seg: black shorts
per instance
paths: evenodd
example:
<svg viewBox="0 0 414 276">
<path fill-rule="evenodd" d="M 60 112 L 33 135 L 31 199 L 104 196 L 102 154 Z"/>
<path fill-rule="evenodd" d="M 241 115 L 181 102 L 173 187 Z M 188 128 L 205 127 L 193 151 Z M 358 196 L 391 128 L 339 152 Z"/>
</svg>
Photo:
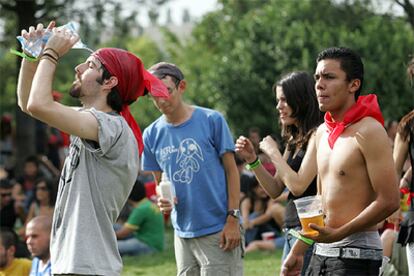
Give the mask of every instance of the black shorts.
<svg viewBox="0 0 414 276">
<path fill-rule="evenodd" d="M 383 261 L 379 260 L 353 259 L 348 259 L 336 257 L 327 257 L 313 254 L 309 265 L 305 275 L 310 276 L 324 275 L 325 276 L 363 276 L 367 275 L 371 276 L 378 276 L 380 267 Z"/>
</svg>

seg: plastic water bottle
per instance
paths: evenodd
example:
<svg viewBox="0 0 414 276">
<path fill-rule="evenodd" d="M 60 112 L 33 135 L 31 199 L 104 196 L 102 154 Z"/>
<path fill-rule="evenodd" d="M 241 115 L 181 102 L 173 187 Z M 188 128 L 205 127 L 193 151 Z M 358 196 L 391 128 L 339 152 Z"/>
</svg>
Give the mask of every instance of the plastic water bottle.
<svg viewBox="0 0 414 276">
<path fill-rule="evenodd" d="M 46 30 L 43 36 L 39 37 L 34 40 L 27 40 L 23 37 L 21 36 L 17 36 L 18 41 L 20 42 L 23 50 L 28 53 L 32 56 L 36 58 L 40 56 L 43 50 L 43 46 L 45 45 L 52 34 L 52 30 Z M 66 29 L 74 33 L 77 33 L 77 23 L 73 22 L 70 22 L 62 26 L 58 27 L 58 29 Z M 79 40 L 72 48 L 83 49 L 85 49 L 91 52 L 94 52 Z"/>
<path fill-rule="evenodd" d="M 158 193 L 160 194 L 161 198 L 169 200 L 172 203 L 170 204 L 174 204 L 175 192 L 173 185 L 169 180 L 167 175 L 164 171 L 162 174 L 161 181 L 157 187 Z"/>
</svg>

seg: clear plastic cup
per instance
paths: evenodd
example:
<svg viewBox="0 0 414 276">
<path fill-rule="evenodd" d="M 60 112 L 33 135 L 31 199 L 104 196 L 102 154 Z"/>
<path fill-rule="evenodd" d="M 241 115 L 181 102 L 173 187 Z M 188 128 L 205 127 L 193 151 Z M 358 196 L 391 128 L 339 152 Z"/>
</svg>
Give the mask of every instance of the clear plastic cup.
<svg viewBox="0 0 414 276">
<path fill-rule="evenodd" d="M 309 227 L 310 222 L 319 226 L 324 226 L 324 216 L 322 208 L 322 203 L 321 196 L 317 195 L 318 196 L 310 196 L 301 198 L 294 200 L 297 211 L 302 227 L 302 234 L 306 234 L 306 235 L 315 237 L 319 235 L 319 232 Z"/>
</svg>

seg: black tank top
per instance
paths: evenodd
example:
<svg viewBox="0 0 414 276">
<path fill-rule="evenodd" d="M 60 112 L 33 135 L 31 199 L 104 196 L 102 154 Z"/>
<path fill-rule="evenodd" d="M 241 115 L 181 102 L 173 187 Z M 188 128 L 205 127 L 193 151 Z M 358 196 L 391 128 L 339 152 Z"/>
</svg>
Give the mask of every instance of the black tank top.
<svg viewBox="0 0 414 276">
<path fill-rule="evenodd" d="M 302 195 L 296 198 L 290 191 L 288 195 L 288 199 L 285 211 L 285 217 L 284 228 L 292 228 L 300 226 L 300 222 L 297 213 L 293 200 L 304 197 L 308 196 L 315 195 L 317 191 L 316 180 L 316 176 L 311 183 Z M 293 158 L 294 152 L 290 152 L 287 160 L 287 164 L 296 172 L 298 171 L 301 165 L 303 158 L 305 154 L 305 149 L 300 149 L 298 153 Z"/>
</svg>

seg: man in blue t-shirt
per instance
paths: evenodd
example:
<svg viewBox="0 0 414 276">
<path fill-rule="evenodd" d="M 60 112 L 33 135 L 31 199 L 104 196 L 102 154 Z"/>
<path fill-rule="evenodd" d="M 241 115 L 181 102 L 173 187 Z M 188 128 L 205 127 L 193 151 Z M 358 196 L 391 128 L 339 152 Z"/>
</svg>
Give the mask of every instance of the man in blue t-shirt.
<svg viewBox="0 0 414 276">
<path fill-rule="evenodd" d="M 186 89 L 186 82 L 180 69 L 173 64 L 162 62 L 151 67 L 149 71 L 164 82 L 170 94 L 169 99 L 161 99 L 153 98 L 154 104 L 164 114 L 144 130 L 144 150 L 142 158 L 143 170 L 153 172 L 155 179 L 159 184 L 162 172 L 166 173 L 173 185 L 176 193 L 175 205 L 165 199 L 159 198 L 158 205 L 164 213 L 171 213 L 171 219 L 175 232 L 175 239 L 174 243 L 178 275 L 191 274 L 200 274 L 200 270 L 209 275 L 243 275 L 241 234 L 239 224 L 239 199 L 240 189 L 239 176 L 234 157 L 234 142 L 227 124 L 222 115 L 216 111 L 209 109 L 190 105 L 184 102 L 182 97 Z"/>
</svg>

